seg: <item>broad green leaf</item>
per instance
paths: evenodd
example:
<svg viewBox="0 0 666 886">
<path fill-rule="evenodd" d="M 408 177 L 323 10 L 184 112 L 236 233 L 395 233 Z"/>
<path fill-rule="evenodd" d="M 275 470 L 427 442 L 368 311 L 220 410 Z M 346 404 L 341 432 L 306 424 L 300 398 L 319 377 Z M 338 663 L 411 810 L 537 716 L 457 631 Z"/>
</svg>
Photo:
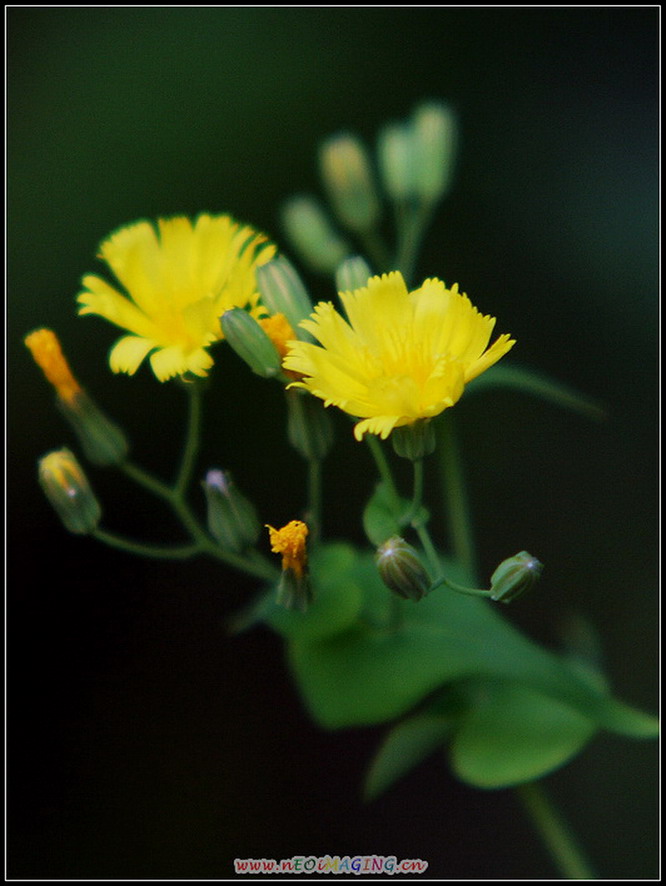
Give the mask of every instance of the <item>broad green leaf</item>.
<svg viewBox="0 0 666 886">
<path fill-rule="evenodd" d="M 430 714 L 419 714 L 408 719 L 394 727 L 387 735 L 368 772 L 364 788 L 364 796 L 366 800 L 375 799 L 395 782 L 444 744 L 456 721 L 453 717 L 437 716 Z"/>
<path fill-rule="evenodd" d="M 451 746 L 450 757 L 452 769 L 457 776 L 477 788 L 504 788 L 539 778 L 563 764 L 582 749 L 598 728 L 594 720 L 556 699 L 520 685 L 487 681 L 474 686 L 474 699 L 469 709 L 462 717 Z"/>
<path fill-rule="evenodd" d="M 492 367 L 470 383 L 465 393 L 476 393 L 495 388 L 510 388 L 532 395 L 561 407 L 598 421 L 606 418 L 606 410 L 595 400 L 559 382 L 525 367 L 509 363 L 501 363 Z"/>
<path fill-rule="evenodd" d="M 410 503 L 407 499 L 393 496 L 385 483 L 379 482 L 376 487 L 363 513 L 363 524 L 367 537 L 376 548 L 393 536 L 400 535 L 405 526 L 404 516 L 408 514 L 410 509 Z M 415 516 L 421 522 L 426 523 L 429 516 L 425 508 L 421 507 Z"/>
<path fill-rule="evenodd" d="M 657 720 L 620 703 L 588 679 L 584 679 L 563 658 L 536 645 L 512 626 L 493 605 L 440 587 L 418 603 L 397 599 L 381 583 L 371 554 L 355 554 L 345 547 L 347 567 L 334 579 L 327 577 L 325 614 L 313 609 L 311 631 L 307 614 L 286 613 L 278 628 L 290 638 L 287 654 L 305 702 L 316 722 L 329 729 L 380 723 L 400 717 L 444 684 L 475 677 L 492 678 L 521 684 L 580 712 L 602 727 L 636 737 L 650 737 L 656 734 Z M 449 563 L 445 566 L 449 577 L 463 584 L 468 580 Z M 331 619 L 330 629 L 324 624 L 326 617 Z"/>
<path fill-rule="evenodd" d="M 310 567 L 313 590 L 313 601 L 305 612 L 288 610 L 275 603 L 276 592 L 272 594 L 272 604 L 264 617 L 275 629 L 286 637 L 308 642 L 337 634 L 349 628 L 358 620 L 363 598 L 363 590 L 355 570 L 357 555 L 352 546 L 342 543 L 336 543 L 324 546 L 316 550 L 311 559 Z"/>
</svg>

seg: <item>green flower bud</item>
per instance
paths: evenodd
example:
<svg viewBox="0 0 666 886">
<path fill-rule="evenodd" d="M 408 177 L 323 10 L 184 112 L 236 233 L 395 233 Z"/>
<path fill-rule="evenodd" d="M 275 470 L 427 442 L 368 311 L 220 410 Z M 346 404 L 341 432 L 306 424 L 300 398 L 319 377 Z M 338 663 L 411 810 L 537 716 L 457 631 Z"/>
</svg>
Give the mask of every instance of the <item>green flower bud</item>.
<svg viewBox="0 0 666 886">
<path fill-rule="evenodd" d="M 87 394 L 74 376 L 64 355 L 57 335 L 51 329 L 41 328 L 29 334 L 24 341 L 35 361 L 55 390 L 57 406 L 76 434 L 87 458 L 93 463 L 102 466 L 119 464 L 125 460 L 129 446 L 123 431 L 104 414 Z"/>
<path fill-rule="evenodd" d="M 433 203 L 443 197 L 450 185 L 454 165 L 457 142 L 457 121 L 453 111 L 444 104 L 435 102 L 421 104 L 414 112 L 412 123 L 415 155 L 415 187 L 417 195 L 429 203 Z"/>
<path fill-rule="evenodd" d="M 302 390 L 292 388 L 286 391 L 287 405 L 287 433 L 290 444 L 308 461 L 322 461 L 330 450 L 333 442 L 333 432 L 331 420 L 320 400 Z"/>
<path fill-rule="evenodd" d="M 380 204 L 368 153 L 361 141 L 353 135 L 346 133 L 341 133 L 328 139 L 323 145 L 320 152 L 320 164 L 323 181 L 336 214 L 341 222 L 351 231 L 363 233 L 371 229 L 377 221 L 380 210 Z"/>
<path fill-rule="evenodd" d="M 46 496 L 68 531 L 77 534 L 89 534 L 96 529 L 101 518 L 101 508 L 93 493 L 82 469 L 72 452 L 66 448 L 49 453 L 40 459 L 38 469 L 39 482 Z"/>
<path fill-rule="evenodd" d="M 380 576 L 385 585 L 392 591 L 404 599 L 419 601 L 429 592 L 431 585 L 430 579 L 415 549 L 398 536 L 394 536 L 378 548 L 376 555 L 376 562 Z"/>
<path fill-rule="evenodd" d="M 331 274 L 344 258 L 351 252 L 351 248 L 334 228 L 328 215 L 315 199 L 305 196 L 295 197 L 285 204 L 282 211 L 282 223 L 288 238 L 304 262 L 317 272 Z"/>
<path fill-rule="evenodd" d="M 415 146 L 411 127 L 407 124 L 394 123 L 387 126 L 380 132 L 377 145 L 379 167 L 383 186 L 389 197 L 396 203 L 401 203 L 416 197 L 416 167 Z"/>
<path fill-rule="evenodd" d="M 420 459 L 430 454 L 435 450 L 436 444 L 435 432 L 429 419 L 423 419 L 394 429 L 391 435 L 392 444 L 397 455 L 415 461 Z"/>
<path fill-rule="evenodd" d="M 513 557 L 505 560 L 498 566 L 491 577 L 490 596 L 492 600 L 507 603 L 531 589 L 542 573 L 543 565 L 534 557 L 526 551 L 522 551 Z"/>
<path fill-rule="evenodd" d="M 299 275 L 291 263 L 283 255 L 257 268 L 257 283 L 262 300 L 272 315 L 280 314 L 284 315 L 298 337 L 305 338 L 307 333 L 299 329 L 298 324 L 312 313 L 312 303 L 307 291 Z"/>
<path fill-rule="evenodd" d="M 220 319 L 221 326 L 226 339 L 231 347 L 251 369 L 255 373 L 264 378 L 275 377 L 281 373 L 281 358 L 272 341 L 256 320 L 244 309 L 237 307 L 225 312 Z"/>
<path fill-rule="evenodd" d="M 81 391 L 70 400 L 57 398 L 57 406 L 74 431 L 86 457 L 91 463 L 101 466 L 109 466 L 121 464 L 126 458 L 129 448 L 127 439 L 123 431 L 100 410 L 95 403 L 85 392 Z"/>
<path fill-rule="evenodd" d="M 229 474 L 216 469 L 209 470 L 202 485 L 207 499 L 207 524 L 211 535 L 227 550 L 238 553 L 255 544 L 258 538 L 261 527 L 253 504 L 241 494 L 235 486 Z"/>
<path fill-rule="evenodd" d="M 346 259 L 337 269 L 335 275 L 336 285 L 338 292 L 349 292 L 367 286 L 369 278 L 373 275 L 370 267 L 363 257 L 359 256 L 354 256 Z"/>
</svg>

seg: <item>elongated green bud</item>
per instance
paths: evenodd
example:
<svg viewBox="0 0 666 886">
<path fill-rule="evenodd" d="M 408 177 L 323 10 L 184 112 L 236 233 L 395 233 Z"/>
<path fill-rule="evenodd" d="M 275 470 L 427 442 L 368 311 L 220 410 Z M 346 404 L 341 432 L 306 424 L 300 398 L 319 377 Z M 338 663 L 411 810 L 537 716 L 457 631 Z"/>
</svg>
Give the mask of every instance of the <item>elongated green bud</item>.
<svg viewBox="0 0 666 886">
<path fill-rule="evenodd" d="M 393 123 L 386 126 L 379 134 L 377 148 L 379 166 L 382 183 L 387 195 L 396 203 L 402 203 L 415 197 L 417 192 L 416 181 L 416 152 L 412 129 L 407 123 Z"/>
<path fill-rule="evenodd" d="M 47 498 L 68 531 L 77 534 L 89 534 L 96 529 L 101 518 L 101 508 L 78 461 L 70 450 L 64 448 L 49 453 L 40 459 L 38 467 L 38 476 L 39 482 Z"/>
<path fill-rule="evenodd" d="M 286 235 L 301 258 L 313 270 L 321 273 L 332 274 L 343 259 L 351 252 L 351 248 L 335 229 L 330 218 L 318 201 L 308 196 L 299 196 L 293 198 L 285 204 L 282 210 L 282 222 Z"/>
<path fill-rule="evenodd" d="M 88 460 L 97 465 L 104 466 L 121 464 L 125 459 L 129 448 L 125 433 L 109 418 L 103 413 L 76 380 L 63 353 L 57 335 L 51 329 L 41 328 L 29 334 L 24 340 L 35 361 L 55 390 L 57 407 L 73 429 Z"/>
<path fill-rule="evenodd" d="M 207 501 L 207 521 L 209 531 L 222 547 L 230 551 L 239 553 L 256 543 L 261 527 L 254 507 L 250 501 L 239 492 L 228 473 L 215 469 L 209 470 L 202 485 Z"/>
<path fill-rule="evenodd" d="M 543 565 L 525 550 L 502 562 L 497 568 L 491 577 L 490 596 L 492 600 L 507 603 L 531 589 L 542 573 Z"/>
<path fill-rule="evenodd" d="M 310 297 L 299 275 L 296 270 L 286 257 L 281 256 L 259 267 L 256 272 L 257 283 L 262 300 L 272 315 L 283 314 L 298 337 L 306 337 L 306 333 L 299 329 L 298 323 L 310 315 L 313 309 Z"/>
<path fill-rule="evenodd" d="M 418 196 L 429 203 L 434 203 L 445 195 L 451 183 L 457 145 L 458 131 L 456 116 L 450 108 L 439 102 L 427 102 L 416 108 L 412 118 L 415 158 L 415 188 Z"/>
<path fill-rule="evenodd" d="M 367 286 L 369 278 L 373 275 L 370 267 L 364 258 L 360 256 L 353 256 L 346 259 L 337 269 L 335 275 L 336 285 L 338 292 L 349 292 Z"/>
<path fill-rule="evenodd" d="M 219 320 L 226 339 L 231 347 L 251 369 L 255 373 L 265 378 L 271 378 L 281 374 L 281 358 L 272 341 L 257 321 L 244 309 L 236 307 L 225 312 Z"/>
<path fill-rule="evenodd" d="M 427 594 L 431 586 L 431 582 L 426 570 L 422 563 L 416 550 L 399 536 L 393 536 L 378 548 L 376 555 L 376 562 L 380 576 L 386 586 L 400 597 L 418 602 Z"/>
<path fill-rule="evenodd" d="M 333 430 L 330 417 L 319 399 L 302 390 L 293 388 L 286 391 L 287 403 L 287 432 L 289 441 L 302 457 L 309 461 L 322 461 L 330 450 L 333 442 Z"/>
<path fill-rule="evenodd" d="M 362 233 L 369 231 L 376 223 L 380 210 L 380 203 L 368 152 L 360 140 L 353 135 L 346 133 L 342 133 L 325 140 L 320 152 L 320 162 L 322 177 L 334 210 L 341 223 L 353 232 Z"/>
</svg>

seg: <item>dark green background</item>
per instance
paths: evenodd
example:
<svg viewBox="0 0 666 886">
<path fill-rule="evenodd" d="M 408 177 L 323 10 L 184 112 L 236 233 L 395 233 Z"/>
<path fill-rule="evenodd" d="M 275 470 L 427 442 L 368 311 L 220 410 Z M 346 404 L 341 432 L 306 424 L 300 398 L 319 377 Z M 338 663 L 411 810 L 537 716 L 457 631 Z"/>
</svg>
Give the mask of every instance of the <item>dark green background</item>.
<svg viewBox="0 0 666 886">
<path fill-rule="evenodd" d="M 279 641 L 263 630 L 229 641 L 224 622 L 256 586 L 207 560 L 183 566 L 143 562 L 65 534 L 36 487 L 35 462 L 46 450 L 73 443 L 20 339 L 40 324 L 56 328 L 80 380 L 131 434 L 136 459 L 168 477 L 178 453 L 183 404 L 176 385 L 159 385 L 145 368 L 133 379 L 111 376 L 105 357 L 118 332 L 98 318 L 76 319 L 74 298 L 82 274 L 96 269 L 95 247 L 113 228 L 141 217 L 226 210 L 268 232 L 284 247 L 277 208 L 290 193 L 318 189 L 315 156 L 320 138 L 347 127 L 371 142 L 384 121 L 406 115 L 422 97 L 448 99 L 461 115 L 462 147 L 455 189 L 436 217 L 418 273 L 457 282 L 518 341 L 513 356 L 606 402 L 609 420 L 601 426 L 505 392 L 459 404 L 462 431 L 484 575 L 502 558 L 526 547 L 547 565 L 539 590 L 510 609 L 510 616 L 544 642 L 556 642 L 558 622 L 572 610 L 589 618 L 602 634 L 608 670 L 619 696 L 653 710 L 656 702 L 658 235 L 657 8 L 247 8 L 13 8 L 8 9 L 9 413 L 9 876 L 29 878 L 227 878 L 234 858 L 332 854 L 391 854 L 428 860 L 432 878 L 542 878 L 553 871 L 510 792 L 475 792 L 455 782 L 434 758 L 370 808 L 358 801 L 358 785 L 382 729 L 326 735 L 308 721 L 283 666 Z M 580 758 L 549 779 L 552 792 L 607 878 L 656 876 L 655 746 L 602 735 Z M 253 378 L 221 347 L 207 399 L 206 440 L 199 468 L 226 466 L 256 501 L 265 521 L 281 525 L 303 505 L 302 470 L 285 444 L 280 391 Z M 361 541 L 359 511 L 373 484 L 372 467 L 343 420 L 328 471 L 327 532 Z M 109 525 L 155 541 L 179 538 L 167 514 L 110 472 L 91 472 Z M 316 298 L 333 296 L 326 279 L 307 277 Z"/>
</svg>

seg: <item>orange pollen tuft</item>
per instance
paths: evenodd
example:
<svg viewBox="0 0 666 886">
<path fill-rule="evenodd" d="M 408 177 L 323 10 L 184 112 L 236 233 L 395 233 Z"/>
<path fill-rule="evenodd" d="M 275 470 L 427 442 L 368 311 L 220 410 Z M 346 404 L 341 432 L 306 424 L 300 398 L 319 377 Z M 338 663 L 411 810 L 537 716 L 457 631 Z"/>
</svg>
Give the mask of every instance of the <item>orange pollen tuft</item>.
<svg viewBox="0 0 666 886">
<path fill-rule="evenodd" d="M 281 358 L 285 357 L 288 351 L 287 342 L 296 339 L 294 331 L 284 314 L 278 313 L 268 317 L 263 318 L 258 321 L 262 328 L 273 344 Z"/>
<path fill-rule="evenodd" d="M 26 336 L 24 342 L 31 352 L 34 359 L 43 372 L 46 378 L 54 387 L 59 397 L 70 405 L 83 390 L 75 379 L 63 354 L 56 334 L 51 330 L 42 328 Z"/>
<path fill-rule="evenodd" d="M 298 579 L 304 575 L 307 563 L 306 541 L 309 531 L 307 525 L 301 521 L 294 520 L 278 530 L 268 524 L 272 551 L 282 555 L 282 571 L 292 570 Z"/>
</svg>

